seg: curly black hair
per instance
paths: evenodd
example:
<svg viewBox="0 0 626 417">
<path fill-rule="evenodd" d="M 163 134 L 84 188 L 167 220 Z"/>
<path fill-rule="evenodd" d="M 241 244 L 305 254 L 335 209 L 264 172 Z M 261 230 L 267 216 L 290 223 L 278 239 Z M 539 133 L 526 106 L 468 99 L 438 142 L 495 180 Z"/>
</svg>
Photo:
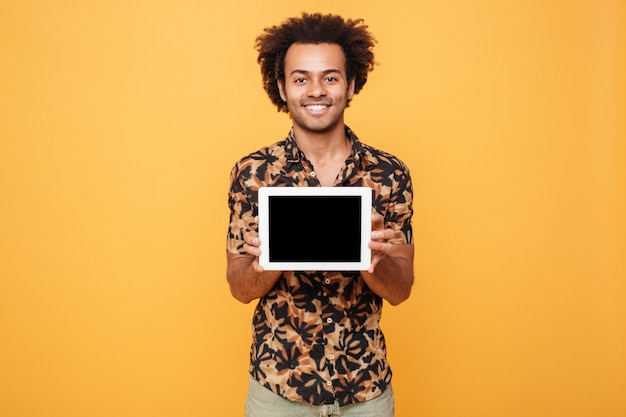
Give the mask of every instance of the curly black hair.
<svg viewBox="0 0 626 417">
<path fill-rule="evenodd" d="M 340 16 L 330 14 L 324 15 L 317 13 L 312 14 L 302 13 L 301 17 L 293 17 L 286 20 L 280 25 L 265 28 L 262 34 L 256 38 L 255 48 L 258 52 L 257 62 L 260 64 L 264 88 L 272 102 L 277 106 L 278 111 L 288 112 L 287 104 L 282 100 L 278 89 L 277 80 L 285 80 L 284 65 L 284 58 L 290 46 L 295 43 L 319 44 L 324 43 L 338 44 L 343 50 L 346 60 L 346 75 L 348 80 L 355 80 L 355 95 L 359 92 L 365 84 L 367 80 L 368 73 L 374 69 L 375 62 L 372 50 L 376 41 L 364 23 L 363 19 L 345 19 Z"/>
</svg>

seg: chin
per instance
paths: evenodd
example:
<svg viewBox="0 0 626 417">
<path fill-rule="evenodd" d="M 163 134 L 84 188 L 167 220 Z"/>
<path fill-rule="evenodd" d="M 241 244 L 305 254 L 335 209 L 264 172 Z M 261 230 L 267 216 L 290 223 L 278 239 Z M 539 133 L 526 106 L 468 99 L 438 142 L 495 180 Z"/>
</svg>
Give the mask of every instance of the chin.
<svg viewBox="0 0 626 417">
<path fill-rule="evenodd" d="M 308 131 L 314 133 L 326 133 L 331 131 L 337 128 L 340 123 L 341 122 L 335 121 L 328 123 L 297 123 L 295 120 L 294 122 L 300 129 Z"/>
</svg>

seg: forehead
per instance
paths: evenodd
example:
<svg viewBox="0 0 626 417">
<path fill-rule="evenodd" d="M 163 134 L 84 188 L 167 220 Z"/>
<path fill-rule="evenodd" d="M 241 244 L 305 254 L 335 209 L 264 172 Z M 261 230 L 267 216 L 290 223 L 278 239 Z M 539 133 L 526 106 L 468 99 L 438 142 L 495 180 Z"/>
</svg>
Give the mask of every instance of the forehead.
<svg viewBox="0 0 626 417">
<path fill-rule="evenodd" d="M 289 74 L 294 71 L 321 72 L 331 70 L 337 70 L 341 72 L 345 72 L 345 57 L 342 48 L 337 44 L 323 43 L 319 44 L 299 43 L 294 43 L 289 48 L 285 56 L 285 74 Z"/>
</svg>

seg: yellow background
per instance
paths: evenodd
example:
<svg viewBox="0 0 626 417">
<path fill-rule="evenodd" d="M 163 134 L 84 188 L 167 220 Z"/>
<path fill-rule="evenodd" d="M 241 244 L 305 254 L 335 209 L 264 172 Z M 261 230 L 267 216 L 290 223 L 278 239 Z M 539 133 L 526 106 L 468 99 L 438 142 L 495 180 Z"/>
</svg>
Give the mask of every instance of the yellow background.
<svg viewBox="0 0 626 417">
<path fill-rule="evenodd" d="M 347 121 L 363 141 L 396 154 L 410 166 L 415 184 L 416 281 L 411 299 L 399 307 L 386 307 L 383 322 L 395 376 L 398 416 L 485 417 L 626 417 L 626 3 L 622 0 L 577 0 L 318 1 L 313 8 L 295 1 L 223 2 L 191 0 L 132 1 L 0 0 L 0 414 L 5 417 L 243 416 L 252 306 L 232 300 L 225 279 L 226 195 L 230 168 L 238 157 L 284 137 L 291 125 L 287 116 L 276 112 L 262 90 L 253 41 L 263 28 L 306 9 L 365 18 L 378 40 L 376 70 L 347 113 Z"/>
</svg>

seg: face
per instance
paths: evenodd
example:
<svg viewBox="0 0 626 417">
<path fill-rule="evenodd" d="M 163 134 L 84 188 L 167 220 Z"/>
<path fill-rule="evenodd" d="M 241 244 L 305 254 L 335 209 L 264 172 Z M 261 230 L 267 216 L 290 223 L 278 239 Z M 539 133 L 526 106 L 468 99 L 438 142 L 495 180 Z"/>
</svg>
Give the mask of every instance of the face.
<svg viewBox="0 0 626 417">
<path fill-rule="evenodd" d="M 306 131 L 310 133 L 325 133 L 337 129 L 343 129 L 343 115 L 349 99 L 354 94 L 354 80 L 348 81 L 346 77 L 345 64 L 345 58 L 342 48 L 336 44 L 309 44 L 295 43 L 289 48 L 285 57 L 285 81 L 278 81 L 281 97 L 286 103 L 294 125 L 294 130 Z"/>
</svg>

